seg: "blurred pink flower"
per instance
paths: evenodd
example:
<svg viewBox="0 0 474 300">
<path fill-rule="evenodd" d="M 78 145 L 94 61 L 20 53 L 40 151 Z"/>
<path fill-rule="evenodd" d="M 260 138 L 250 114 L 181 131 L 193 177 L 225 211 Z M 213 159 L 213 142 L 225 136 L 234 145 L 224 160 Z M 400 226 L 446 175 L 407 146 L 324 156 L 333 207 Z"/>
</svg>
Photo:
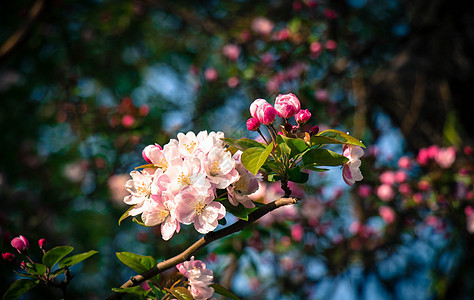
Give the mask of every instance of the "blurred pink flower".
<svg viewBox="0 0 474 300">
<path fill-rule="evenodd" d="M 329 100 L 329 94 L 328 90 L 324 89 L 319 89 L 315 91 L 315 98 L 320 102 L 325 102 Z"/>
<path fill-rule="evenodd" d="M 325 43 L 325 48 L 329 50 L 334 50 L 336 49 L 338 45 L 336 41 L 332 40 L 327 40 Z"/>
<path fill-rule="evenodd" d="M 18 237 L 16 237 L 12 239 L 11 244 L 19 253 L 25 253 L 27 252 L 29 247 L 29 243 L 27 239 L 23 236 L 21 235 Z"/>
<path fill-rule="evenodd" d="M 227 80 L 227 84 L 229 88 L 234 88 L 238 86 L 240 82 L 238 77 L 233 76 L 231 77 Z"/>
<path fill-rule="evenodd" d="M 254 19 L 252 23 L 252 30 L 257 33 L 262 35 L 266 35 L 270 34 L 273 29 L 274 25 L 274 23 L 266 18 L 262 17 L 258 17 Z"/>
<path fill-rule="evenodd" d="M 402 183 L 406 181 L 408 177 L 408 176 L 404 171 L 398 170 L 400 171 L 395 172 L 395 181 L 398 183 Z"/>
<path fill-rule="evenodd" d="M 393 185 L 395 182 L 395 173 L 392 171 L 384 171 L 380 176 L 380 180 L 382 184 Z"/>
<path fill-rule="evenodd" d="M 403 184 L 400 184 L 399 189 L 398 189 L 400 193 L 405 194 L 410 194 L 412 192 L 409 184 L 405 183 L 401 183 Z"/>
<path fill-rule="evenodd" d="M 391 186 L 387 184 L 383 184 L 379 186 L 378 186 L 376 190 L 376 193 L 379 198 L 383 201 L 388 201 L 392 200 L 395 196 L 395 194 Z"/>
<path fill-rule="evenodd" d="M 422 194 L 420 193 L 416 193 L 413 195 L 413 199 L 415 203 L 420 204 L 422 202 L 423 198 Z"/>
<path fill-rule="evenodd" d="M 131 115 L 127 114 L 122 117 L 122 125 L 127 128 L 132 127 L 135 123 L 135 118 Z"/>
<path fill-rule="evenodd" d="M 399 168 L 404 169 L 411 169 L 413 167 L 413 163 L 411 159 L 407 156 L 403 156 L 398 160 L 398 164 Z"/>
<path fill-rule="evenodd" d="M 212 82 L 217 80 L 219 75 L 217 70 L 214 68 L 210 67 L 205 70 L 204 75 L 205 80 L 209 82 Z"/>
<path fill-rule="evenodd" d="M 15 260 L 15 258 L 16 258 L 14 254 L 7 252 L 6 253 L 2 253 L 2 258 L 5 260 L 10 262 Z"/>
<path fill-rule="evenodd" d="M 267 53 L 262 54 L 261 59 L 262 63 L 266 65 L 271 65 L 275 60 L 275 58 L 273 54 L 269 52 L 265 52 Z"/>
<path fill-rule="evenodd" d="M 322 13 L 325 17 L 331 20 L 337 18 L 338 16 L 337 12 L 332 9 L 326 8 L 325 8 Z"/>
<path fill-rule="evenodd" d="M 474 211 L 473 207 L 469 206 L 467 206 L 465 207 L 466 223 L 466 228 L 469 233 L 474 233 Z"/>
<path fill-rule="evenodd" d="M 129 194 L 125 187 L 126 182 L 130 179 L 128 174 L 115 174 L 117 175 L 112 175 L 108 180 L 107 182 L 110 193 L 111 198 L 116 204 L 123 205 L 123 199 Z"/>
<path fill-rule="evenodd" d="M 451 167 L 454 162 L 456 158 L 456 149 L 452 146 L 447 148 L 442 148 L 436 153 L 435 160 L 438 164 L 441 167 L 445 169 Z"/>
<path fill-rule="evenodd" d="M 395 219 L 395 212 L 391 207 L 385 206 L 381 206 L 379 209 L 379 214 L 382 218 L 386 224 L 391 224 Z"/>
<path fill-rule="evenodd" d="M 230 59 L 232 61 L 236 61 L 238 58 L 240 54 L 241 50 L 239 46 L 235 44 L 228 44 L 224 46 L 222 50 L 223 55 Z"/>
<path fill-rule="evenodd" d="M 323 47 L 320 42 L 316 41 L 314 42 L 312 42 L 309 47 L 310 49 L 310 53 L 312 57 L 313 58 L 317 58 L 323 51 Z"/>
<path fill-rule="evenodd" d="M 366 184 L 361 184 L 357 190 L 359 196 L 363 198 L 366 198 L 370 196 L 372 191 L 372 187 L 371 186 Z"/>
<path fill-rule="evenodd" d="M 291 236 L 294 241 L 299 242 L 302 240 L 304 232 L 303 227 L 301 224 L 293 224 L 295 225 L 291 226 Z"/>
</svg>

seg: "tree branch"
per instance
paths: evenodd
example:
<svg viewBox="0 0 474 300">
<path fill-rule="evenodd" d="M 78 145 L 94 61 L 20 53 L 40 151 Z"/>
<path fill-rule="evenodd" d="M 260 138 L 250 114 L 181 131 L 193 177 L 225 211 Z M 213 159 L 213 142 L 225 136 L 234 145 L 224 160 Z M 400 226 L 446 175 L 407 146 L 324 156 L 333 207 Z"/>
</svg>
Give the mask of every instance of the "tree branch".
<svg viewBox="0 0 474 300">
<path fill-rule="evenodd" d="M 197 241 L 183 252 L 167 260 L 161 262 L 151 269 L 141 274 L 133 276 L 120 287 L 125 288 L 136 286 L 158 274 L 163 272 L 187 260 L 188 259 L 199 250 L 214 241 L 228 236 L 239 231 L 268 213 L 280 207 L 292 204 L 296 204 L 299 200 L 296 198 L 280 198 L 259 208 L 248 215 L 248 220 L 244 220 L 240 219 L 233 224 L 217 231 L 208 233 Z M 106 299 L 119 299 L 124 295 L 121 293 L 114 293 Z"/>
<path fill-rule="evenodd" d="M 32 29 L 34 24 L 36 23 L 45 7 L 46 0 L 37 0 L 29 11 L 26 23 L 22 24 L 5 42 L 4 44 L 0 46 L 0 64 L 22 44 L 26 40 Z"/>
</svg>

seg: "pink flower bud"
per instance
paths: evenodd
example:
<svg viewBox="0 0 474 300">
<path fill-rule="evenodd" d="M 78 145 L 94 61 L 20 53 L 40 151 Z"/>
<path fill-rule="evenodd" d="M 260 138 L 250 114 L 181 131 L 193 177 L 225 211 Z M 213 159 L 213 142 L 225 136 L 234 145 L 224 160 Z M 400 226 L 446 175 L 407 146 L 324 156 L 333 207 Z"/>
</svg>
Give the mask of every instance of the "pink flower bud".
<svg viewBox="0 0 474 300">
<path fill-rule="evenodd" d="M 257 118 L 257 111 L 260 106 L 264 106 L 262 105 L 269 103 L 264 99 L 255 99 L 250 106 L 250 113 L 253 118 Z"/>
<path fill-rule="evenodd" d="M 253 118 L 249 118 L 246 123 L 248 131 L 254 131 L 258 130 L 261 124 L 257 119 L 252 117 Z"/>
<path fill-rule="evenodd" d="M 218 71 L 214 68 L 207 68 L 204 73 L 204 79 L 205 77 L 206 81 L 211 82 L 217 80 L 218 76 L 219 76 Z"/>
<path fill-rule="evenodd" d="M 337 47 L 337 42 L 336 42 L 333 40 L 330 40 L 326 41 L 325 45 L 326 49 L 331 50 L 335 50 Z"/>
<path fill-rule="evenodd" d="M 142 156 L 146 162 L 151 163 L 152 163 L 150 159 L 149 160 L 150 155 L 150 151 L 154 149 L 155 148 L 159 148 L 157 149 L 162 150 L 162 147 L 158 144 L 154 144 L 156 145 L 150 145 L 146 146 L 142 152 Z"/>
<path fill-rule="evenodd" d="M 8 253 L 2 253 L 2 258 L 7 261 L 11 261 L 10 262 L 15 260 L 15 258 L 14 254 L 10 253 L 6 252 Z"/>
<path fill-rule="evenodd" d="M 434 158 L 440 167 L 445 169 L 451 167 L 454 162 L 456 158 L 456 149 L 453 147 L 449 147 L 447 148 L 441 148 L 436 154 Z"/>
<path fill-rule="evenodd" d="M 122 124 L 123 126 L 128 128 L 133 126 L 135 122 L 135 118 L 131 115 L 127 114 L 128 115 L 123 116 L 122 120 Z"/>
<path fill-rule="evenodd" d="M 296 112 L 295 118 L 298 124 L 304 124 L 310 119 L 311 115 L 311 114 L 308 109 L 304 110 L 300 110 L 297 114 Z"/>
<path fill-rule="evenodd" d="M 392 223 L 395 219 L 395 211 L 391 208 L 387 206 L 381 206 L 379 209 L 379 214 L 385 222 L 387 224 L 388 224 Z"/>
<path fill-rule="evenodd" d="M 363 198 L 366 198 L 370 196 L 372 191 L 372 187 L 370 185 L 364 184 L 362 185 L 360 185 L 358 191 L 359 196 Z"/>
<path fill-rule="evenodd" d="M 382 184 L 393 185 L 395 182 L 395 173 L 392 171 L 384 171 L 380 176 L 380 180 Z"/>
<path fill-rule="evenodd" d="M 411 160 L 408 156 L 403 156 L 398 160 L 398 164 L 399 168 L 404 169 L 411 169 L 413 165 L 412 161 Z"/>
<path fill-rule="evenodd" d="M 309 132 L 310 136 L 316 135 L 319 131 L 319 126 L 315 126 L 311 127 L 311 128 Z"/>
<path fill-rule="evenodd" d="M 287 119 L 295 115 L 296 113 L 300 111 L 300 102 L 297 97 L 293 94 L 289 93 L 284 95 L 279 94 L 276 99 L 275 102 L 275 108 L 279 117 Z"/>
<path fill-rule="evenodd" d="M 12 238 L 11 245 L 20 253 L 25 253 L 27 252 L 29 247 L 29 243 L 27 239 L 24 236 L 20 235 L 20 236 L 13 239 Z"/>
<path fill-rule="evenodd" d="M 232 44 L 228 44 L 224 46 L 222 50 L 223 55 L 230 59 L 232 61 L 236 61 L 238 58 L 240 54 L 240 48 L 238 45 Z"/>
<path fill-rule="evenodd" d="M 274 107 L 269 104 L 268 104 L 259 108 L 258 112 L 257 113 L 257 118 L 262 124 L 267 125 L 268 125 L 274 122 L 275 118 L 276 118 L 277 112 Z"/>
<path fill-rule="evenodd" d="M 45 250 L 46 243 L 46 239 L 44 238 L 43 238 L 39 240 L 38 243 L 39 247 L 41 250 Z"/>
</svg>

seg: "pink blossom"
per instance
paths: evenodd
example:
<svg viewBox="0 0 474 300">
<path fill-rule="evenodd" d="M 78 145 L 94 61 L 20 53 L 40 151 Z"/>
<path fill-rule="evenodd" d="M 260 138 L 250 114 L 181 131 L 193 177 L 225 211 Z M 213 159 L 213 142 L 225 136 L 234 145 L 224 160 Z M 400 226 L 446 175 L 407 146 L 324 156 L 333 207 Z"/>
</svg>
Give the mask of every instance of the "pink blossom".
<svg viewBox="0 0 474 300">
<path fill-rule="evenodd" d="M 319 56 L 323 51 L 323 47 L 320 42 L 316 41 L 310 44 L 310 51 L 311 55 L 315 57 L 315 58 Z"/>
<path fill-rule="evenodd" d="M 230 88 L 234 88 L 238 86 L 240 82 L 238 77 L 233 76 L 231 77 L 227 80 L 227 86 Z"/>
<path fill-rule="evenodd" d="M 298 124 L 305 124 L 310 119 L 311 115 L 311 114 L 308 109 L 304 110 L 300 110 L 297 114 L 296 112 L 295 118 Z"/>
<path fill-rule="evenodd" d="M 250 108 L 250 112 L 252 116 L 252 117 L 256 118 L 259 122 L 265 125 L 267 125 L 273 123 L 276 117 L 277 112 L 273 106 L 269 104 L 266 100 L 262 99 L 257 99 L 251 104 Z"/>
<path fill-rule="evenodd" d="M 290 93 L 284 95 L 280 94 L 276 97 L 275 104 L 275 109 L 279 117 L 287 119 L 293 116 L 300 111 L 300 101 L 294 94 Z"/>
<path fill-rule="evenodd" d="M 151 163 L 153 163 L 152 162 L 149 157 L 150 157 L 150 152 L 151 152 L 157 148 L 157 149 L 161 151 L 162 149 L 162 148 L 159 144 L 155 144 L 153 145 L 149 145 L 144 148 L 142 152 L 142 156 L 146 162 Z"/>
<path fill-rule="evenodd" d="M 117 175 L 112 175 L 107 181 L 108 188 L 110 193 L 110 197 L 114 202 L 115 203 L 119 204 L 123 204 L 123 199 L 129 194 L 125 187 L 126 182 L 129 180 L 129 175 L 125 174 L 115 174 Z"/>
<path fill-rule="evenodd" d="M 441 167 L 445 169 L 451 167 L 454 162 L 456 158 L 456 149 L 452 146 L 447 148 L 442 148 L 436 153 L 435 160 L 438 164 Z"/>
<path fill-rule="evenodd" d="M 338 45 L 336 44 L 338 43 L 333 40 L 327 40 L 325 44 L 325 48 L 329 50 L 334 50 L 336 49 Z"/>
<path fill-rule="evenodd" d="M 241 51 L 239 46 L 235 44 L 228 44 L 224 46 L 222 50 L 223 55 L 230 59 L 232 61 L 236 61 L 238 58 L 240 54 L 240 50 Z"/>
<path fill-rule="evenodd" d="M 45 238 L 41 238 L 38 242 L 39 247 L 41 250 L 45 250 L 45 248 L 47 243 Z"/>
<path fill-rule="evenodd" d="M 380 180 L 382 184 L 393 185 L 395 182 L 395 173 L 392 171 L 384 171 L 380 176 Z"/>
<path fill-rule="evenodd" d="M 360 185 L 357 191 L 358 191 L 359 196 L 363 198 L 366 198 L 370 196 L 372 191 L 372 187 L 370 185 L 364 184 L 362 185 Z"/>
<path fill-rule="evenodd" d="M 320 102 L 325 102 L 329 100 L 329 94 L 328 90 L 324 89 L 319 89 L 315 91 L 315 98 Z"/>
<path fill-rule="evenodd" d="M 395 194 L 391 186 L 387 184 L 383 184 L 379 186 L 378 186 L 376 190 L 376 193 L 379 198 L 383 201 L 388 201 L 392 200 L 395 196 Z"/>
<path fill-rule="evenodd" d="M 210 67 L 205 70 L 204 75 L 205 80 L 209 82 L 212 82 L 217 80 L 219 75 L 217 70 L 214 68 Z"/>
<path fill-rule="evenodd" d="M 235 168 L 235 161 L 230 152 L 220 147 L 213 147 L 207 155 L 198 155 L 198 158 L 200 158 L 202 165 L 207 175 L 207 178 L 213 186 L 218 189 L 225 189 L 231 184 L 237 181 L 240 176 L 238 172 Z"/>
<path fill-rule="evenodd" d="M 163 240 L 169 240 L 173 236 L 174 232 L 180 232 L 180 224 L 176 217 L 176 204 L 174 200 L 174 196 L 168 192 L 163 192 L 160 196 L 156 195 L 152 195 L 153 201 L 149 202 L 146 210 L 142 214 L 142 219 L 146 226 L 155 226 L 161 224 L 161 232 Z"/>
<path fill-rule="evenodd" d="M 246 123 L 247 129 L 250 131 L 254 131 L 258 130 L 261 124 L 257 119 L 252 117 L 253 118 L 249 118 Z"/>
<path fill-rule="evenodd" d="M 300 224 L 295 224 L 291 227 L 290 232 L 291 230 L 291 236 L 294 241 L 299 242 L 302 240 L 304 234 L 304 230 L 302 225 Z"/>
<path fill-rule="evenodd" d="M 29 247 L 29 243 L 27 239 L 23 236 L 21 235 L 18 237 L 16 237 L 12 239 L 11 244 L 19 253 L 25 253 L 27 252 Z"/>
<path fill-rule="evenodd" d="M 274 23 L 266 18 L 262 17 L 258 17 L 254 19 L 252 23 L 252 30 L 257 33 L 262 35 L 266 35 L 270 34 L 273 29 L 274 25 Z"/>
<path fill-rule="evenodd" d="M 129 205 L 141 204 L 150 197 L 151 193 L 151 185 L 153 181 L 153 175 L 145 171 L 137 171 L 133 170 L 135 171 L 131 171 L 130 176 L 133 178 L 126 182 L 125 187 L 130 194 L 124 198 L 124 202 Z"/>
<path fill-rule="evenodd" d="M 206 268 L 206 264 L 199 260 L 195 260 L 193 255 L 190 260 L 179 264 L 176 267 L 180 273 L 184 275 L 188 280 L 190 285 L 188 289 L 191 293 L 194 299 L 207 299 L 211 297 L 214 293 L 214 289 L 210 286 L 213 280 L 213 272 Z"/>
<path fill-rule="evenodd" d="M 242 165 L 240 160 L 242 151 L 237 151 L 233 157 L 237 163 L 235 167 L 239 173 L 240 177 L 238 181 L 230 185 L 227 189 L 230 203 L 235 206 L 241 203 L 247 208 L 252 208 L 255 206 L 251 199 L 249 196 L 257 191 L 259 187 L 259 182 L 263 179 L 261 174 L 254 175 L 251 173 Z"/>
<path fill-rule="evenodd" d="M 11 253 L 7 252 L 6 253 L 2 253 L 2 258 L 5 260 L 10 262 L 15 260 L 15 255 Z"/>
<path fill-rule="evenodd" d="M 391 207 L 385 206 L 381 206 L 379 209 L 379 213 L 382 218 L 385 222 L 387 224 L 391 224 L 395 219 L 395 212 Z"/>
<path fill-rule="evenodd" d="M 406 172 L 400 170 L 395 172 L 395 181 L 398 183 L 402 183 L 406 181 L 408 177 L 408 174 L 407 176 Z"/>
<path fill-rule="evenodd" d="M 211 189 L 205 190 L 199 190 L 192 187 L 187 187 L 176 197 L 177 205 L 177 216 L 180 222 L 187 225 L 193 223 L 196 230 L 200 233 L 205 234 L 215 229 L 218 225 L 218 220 L 223 218 L 227 212 L 224 207 L 220 202 L 213 201 L 215 197 L 213 192 Z"/>
<path fill-rule="evenodd" d="M 399 168 L 404 169 L 411 169 L 413 166 L 412 160 L 407 156 L 403 156 L 398 160 L 398 164 Z"/>
<path fill-rule="evenodd" d="M 288 28 L 284 28 L 274 33 L 273 38 L 274 40 L 278 41 L 282 41 L 287 40 L 290 36 L 290 32 Z"/>
<path fill-rule="evenodd" d="M 302 203 L 302 212 L 301 210 L 302 215 L 306 218 L 311 226 L 316 226 L 319 222 L 319 220 L 324 213 L 325 212 L 325 208 L 323 204 L 317 197 L 313 196 L 307 196 Z"/>
<path fill-rule="evenodd" d="M 201 162 L 197 157 L 188 156 L 181 159 L 176 159 L 171 162 L 166 173 L 169 177 L 170 182 L 167 189 L 175 195 L 183 188 L 189 186 L 193 186 L 200 189 L 208 189 L 212 187 L 206 175 L 205 171 L 201 169 Z"/>
<path fill-rule="evenodd" d="M 399 189 L 398 189 L 400 193 L 405 194 L 410 194 L 412 192 L 409 184 L 405 183 L 401 183 L 403 184 L 400 184 Z"/>
<path fill-rule="evenodd" d="M 357 181 L 362 181 L 363 177 L 359 169 L 361 164 L 360 157 L 365 153 L 361 147 L 352 145 L 343 145 L 343 155 L 350 160 L 344 164 L 342 173 L 344 181 L 351 186 Z"/>
<path fill-rule="evenodd" d="M 267 53 L 262 54 L 261 59 L 262 63 L 266 65 L 271 65 L 275 60 L 275 58 L 273 54 L 269 52 L 265 52 Z"/>
<path fill-rule="evenodd" d="M 419 164 L 423 166 L 427 164 L 429 159 L 428 152 L 429 151 L 425 148 L 421 148 L 419 151 L 416 159 Z"/>
<path fill-rule="evenodd" d="M 422 202 L 423 198 L 422 194 L 420 193 L 416 193 L 413 195 L 413 199 L 415 203 L 420 204 Z"/>
<path fill-rule="evenodd" d="M 337 12 L 332 9 L 326 8 L 325 8 L 322 13 L 325 17 L 331 20 L 337 18 L 338 16 Z"/>
<path fill-rule="evenodd" d="M 122 120 L 122 124 L 123 126 L 128 128 L 133 126 L 135 122 L 135 118 L 131 115 L 127 114 L 128 115 L 123 116 Z"/>
</svg>

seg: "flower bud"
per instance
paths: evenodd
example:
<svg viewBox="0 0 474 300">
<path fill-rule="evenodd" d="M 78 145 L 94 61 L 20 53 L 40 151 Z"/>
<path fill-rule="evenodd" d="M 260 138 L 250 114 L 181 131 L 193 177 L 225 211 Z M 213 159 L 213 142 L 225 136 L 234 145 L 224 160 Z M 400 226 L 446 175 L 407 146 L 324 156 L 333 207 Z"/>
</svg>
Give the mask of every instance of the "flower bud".
<svg viewBox="0 0 474 300">
<path fill-rule="evenodd" d="M 296 96 L 290 93 L 288 94 L 282 95 L 278 95 L 275 101 L 275 108 L 279 117 L 287 119 L 295 115 L 300 109 L 300 102 Z"/>
<path fill-rule="evenodd" d="M 253 118 L 249 118 L 246 123 L 248 131 L 254 131 L 258 130 L 261 124 L 257 119 L 252 117 Z"/>
<path fill-rule="evenodd" d="M 262 99 L 255 99 L 250 106 L 250 113 L 253 118 L 257 118 L 257 111 L 259 107 L 263 105 L 269 103 L 266 100 Z"/>
<path fill-rule="evenodd" d="M 257 113 L 257 117 L 256 117 L 259 122 L 265 125 L 268 125 L 274 122 L 275 118 L 276 118 L 277 112 L 273 106 L 268 103 L 266 103 L 258 108 Z"/>
<path fill-rule="evenodd" d="M 14 254 L 10 253 L 6 252 L 8 253 L 2 253 L 2 257 L 5 261 L 9 261 L 10 262 L 15 260 L 15 258 Z"/>
<path fill-rule="evenodd" d="M 12 238 L 11 245 L 20 253 L 25 253 L 27 252 L 29 247 L 29 243 L 27 239 L 24 236 L 20 235 L 20 236 L 13 239 Z"/>
<path fill-rule="evenodd" d="M 39 240 L 38 243 L 39 247 L 41 250 L 45 250 L 46 243 L 46 239 L 44 238 L 43 238 Z"/>
<path fill-rule="evenodd" d="M 297 114 L 296 112 L 295 118 L 298 124 L 304 124 L 310 119 L 311 115 L 311 114 L 308 109 L 304 110 L 300 110 Z"/>
<path fill-rule="evenodd" d="M 315 126 L 311 127 L 311 128 L 309 132 L 310 136 L 316 135 L 319 131 L 319 126 Z"/>
<path fill-rule="evenodd" d="M 157 149 L 162 150 L 162 147 L 160 145 L 156 144 L 154 145 L 150 145 L 146 146 L 142 152 L 142 156 L 146 162 L 151 163 L 152 163 L 150 159 L 149 160 L 150 155 L 150 151 L 154 149 L 155 148 L 159 148 Z"/>
</svg>

